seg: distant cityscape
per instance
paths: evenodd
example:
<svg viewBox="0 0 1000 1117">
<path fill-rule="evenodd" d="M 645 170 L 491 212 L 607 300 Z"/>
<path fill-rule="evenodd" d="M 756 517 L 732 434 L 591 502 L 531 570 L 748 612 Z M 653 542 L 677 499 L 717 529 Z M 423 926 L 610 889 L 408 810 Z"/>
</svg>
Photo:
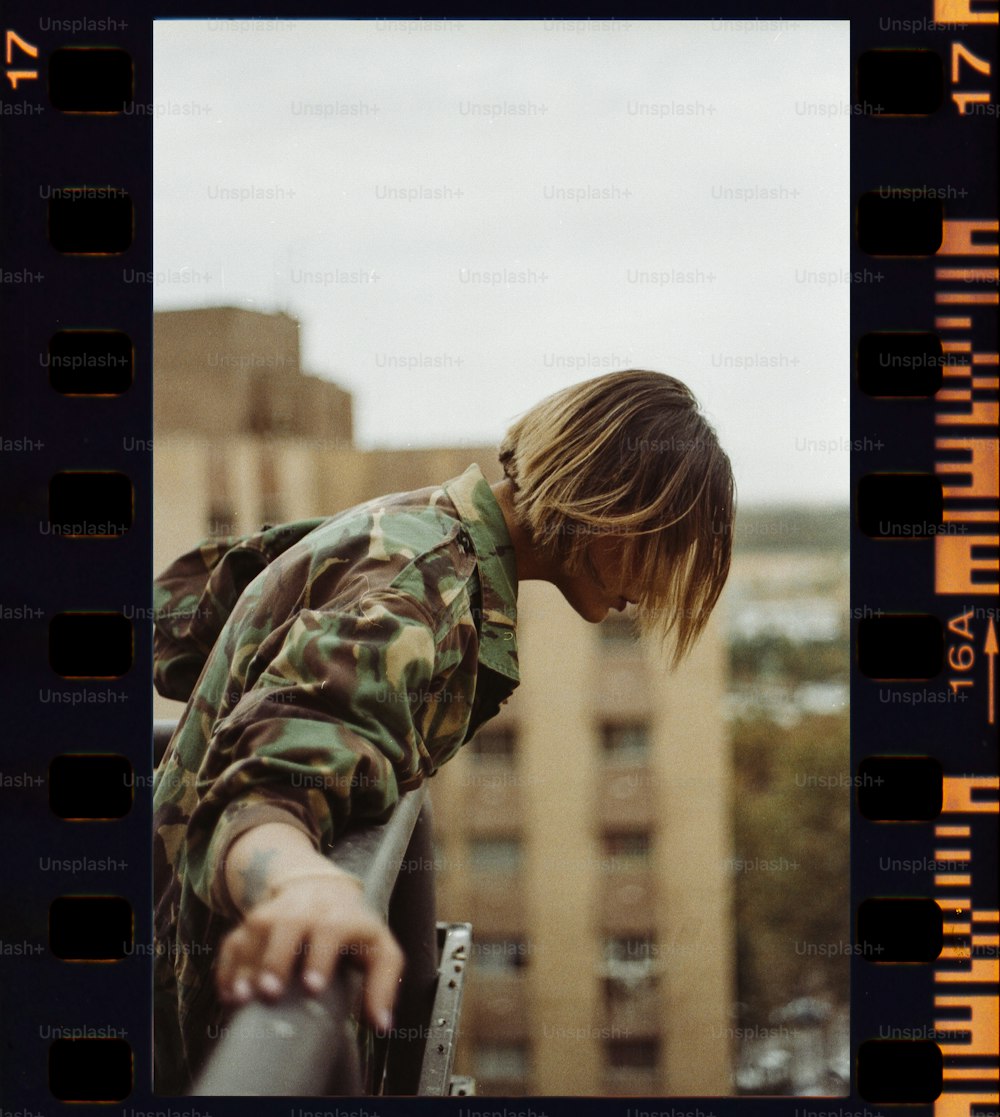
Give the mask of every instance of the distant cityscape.
<svg viewBox="0 0 1000 1117">
<path fill-rule="evenodd" d="M 736 559 L 726 594 L 726 619 L 732 666 L 727 706 L 728 717 L 746 717 L 756 713 L 765 714 L 781 724 L 793 724 L 805 715 L 835 714 L 846 709 L 849 702 L 849 637 L 850 623 L 849 508 L 750 509 L 739 514 L 734 544 Z M 804 660 L 793 667 L 791 660 Z"/>
</svg>

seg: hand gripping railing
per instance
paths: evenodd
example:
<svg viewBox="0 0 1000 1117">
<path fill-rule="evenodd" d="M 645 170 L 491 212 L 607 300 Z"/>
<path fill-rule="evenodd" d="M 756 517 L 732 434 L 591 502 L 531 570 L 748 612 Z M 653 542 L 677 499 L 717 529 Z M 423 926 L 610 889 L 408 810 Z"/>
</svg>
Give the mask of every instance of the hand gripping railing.
<svg viewBox="0 0 1000 1117">
<path fill-rule="evenodd" d="M 366 1074 L 361 1067 L 356 1021 L 360 1006 L 361 973 L 352 965 L 341 965 L 326 992 L 309 996 L 295 981 L 278 1002 L 251 1002 L 233 1013 L 201 1074 L 188 1093 L 192 1096 L 358 1096 L 369 1094 L 448 1094 L 465 966 L 470 952 L 470 928 L 466 923 L 440 926 L 435 923 L 430 802 L 425 785 L 402 795 L 387 823 L 348 830 L 336 842 L 329 857 L 338 865 L 361 878 L 367 903 L 386 919 L 406 957 L 406 967 L 395 1006 L 394 1027 L 386 1037 L 375 1033 Z M 156 722 L 154 728 L 154 750 L 159 761 L 174 723 Z"/>
</svg>

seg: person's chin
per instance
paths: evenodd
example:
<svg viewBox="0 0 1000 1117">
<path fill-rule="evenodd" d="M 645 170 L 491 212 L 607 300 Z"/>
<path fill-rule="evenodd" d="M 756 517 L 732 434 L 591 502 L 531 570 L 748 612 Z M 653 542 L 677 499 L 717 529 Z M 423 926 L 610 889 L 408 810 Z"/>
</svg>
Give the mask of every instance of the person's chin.
<svg viewBox="0 0 1000 1117">
<path fill-rule="evenodd" d="M 611 607 L 601 604 L 590 605 L 587 611 L 581 614 L 589 622 L 595 624 L 600 623 L 605 620 L 609 613 Z"/>
<path fill-rule="evenodd" d="M 599 602 L 575 600 L 564 591 L 563 595 L 576 613 L 589 623 L 598 624 L 606 618 L 611 607 Z"/>
</svg>

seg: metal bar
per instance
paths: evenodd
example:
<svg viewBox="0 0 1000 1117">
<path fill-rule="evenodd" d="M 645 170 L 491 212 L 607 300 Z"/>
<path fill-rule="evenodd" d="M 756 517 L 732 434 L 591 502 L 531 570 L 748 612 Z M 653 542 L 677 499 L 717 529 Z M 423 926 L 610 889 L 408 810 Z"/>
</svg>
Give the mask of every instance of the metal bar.
<svg viewBox="0 0 1000 1117">
<path fill-rule="evenodd" d="M 363 1091 L 356 1037 L 349 1016 L 360 982 L 359 973 L 341 974 L 321 996 L 311 998 L 292 990 L 279 1003 L 252 1002 L 236 1012 L 197 1082 L 190 1091 L 190 1096 L 291 1096 L 333 1094 L 358 1097 Z"/>
<path fill-rule="evenodd" d="M 431 801 L 429 797 L 417 821 L 399 873 L 388 914 L 389 926 L 406 957 L 406 967 L 396 1004 L 394 1027 L 388 1036 L 386 1072 L 380 1093 L 388 1095 L 415 1095 L 418 1091 L 421 1069 L 438 974 L 439 958 L 436 924 L 434 887 Z"/>
<path fill-rule="evenodd" d="M 346 830 L 333 846 L 330 857 L 337 865 L 359 876 L 364 883 L 364 895 L 369 904 L 386 919 L 390 901 L 397 877 L 418 818 L 427 800 L 427 786 L 423 785 L 402 795 L 387 823 Z"/>
<path fill-rule="evenodd" d="M 476 1096 L 476 1080 L 470 1076 L 452 1076 L 449 1089 L 449 1096 Z"/>
<path fill-rule="evenodd" d="M 443 935 L 440 967 L 423 1064 L 417 1094 L 423 1095 L 445 1096 L 449 1094 L 457 1037 L 457 1023 L 460 1012 L 466 970 L 471 951 L 471 923 L 449 923 L 440 925 Z"/>
<path fill-rule="evenodd" d="M 356 1039 L 348 1018 L 357 1005 L 361 976 L 353 967 L 341 966 L 329 989 L 319 997 L 308 996 L 296 982 L 278 1003 L 254 1002 L 235 1011 L 224 1034 L 189 1096 L 316 1096 L 329 1095 L 358 1096 L 362 1089 Z M 387 823 L 346 831 L 333 847 L 330 860 L 361 877 L 367 902 L 385 918 L 399 871 L 427 796 L 426 785 L 402 795 Z"/>
</svg>

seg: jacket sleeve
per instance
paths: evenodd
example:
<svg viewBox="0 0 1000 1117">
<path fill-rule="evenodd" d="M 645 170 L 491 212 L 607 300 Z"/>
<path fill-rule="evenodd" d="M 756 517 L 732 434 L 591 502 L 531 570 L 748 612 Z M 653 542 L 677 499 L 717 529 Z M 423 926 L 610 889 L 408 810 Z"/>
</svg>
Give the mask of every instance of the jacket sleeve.
<svg viewBox="0 0 1000 1117">
<path fill-rule="evenodd" d="M 187 863 L 194 892 L 210 907 L 231 917 L 235 914 L 225 889 L 223 867 L 229 846 L 245 830 L 266 821 L 287 821 L 309 834 L 318 850 L 329 846 L 350 819 L 385 820 L 399 798 L 399 783 L 434 769 L 414 716 L 422 705 L 446 688 L 458 665 L 466 662 L 476 632 L 471 625 L 436 624 L 425 605 L 409 594 L 386 590 L 366 595 L 354 612 L 301 611 L 287 629 L 279 649 L 229 715 L 219 723 L 198 776 L 198 802 L 187 830 Z M 467 716 L 453 727 L 455 735 L 464 735 Z"/>
<path fill-rule="evenodd" d="M 153 682 L 162 697 L 184 701 L 189 699 L 203 667 L 225 623 L 245 588 L 277 556 L 324 522 L 320 519 L 310 519 L 264 529 L 256 534 L 207 539 L 174 561 L 153 582 L 154 655 Z"/>
</svg>

